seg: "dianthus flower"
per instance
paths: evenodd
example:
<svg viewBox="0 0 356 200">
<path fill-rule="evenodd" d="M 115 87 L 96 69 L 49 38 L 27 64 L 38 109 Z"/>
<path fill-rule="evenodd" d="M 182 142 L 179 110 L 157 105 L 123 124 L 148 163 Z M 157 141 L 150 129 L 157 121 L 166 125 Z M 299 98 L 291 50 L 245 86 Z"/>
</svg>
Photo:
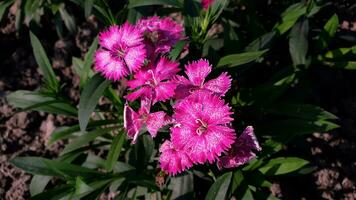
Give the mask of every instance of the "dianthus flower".
<svg viewBox="0 0 356 200">
<path fill-rule="evenodd" d="M 214 3 L 214 0 L 202 0 L 201 3 L 202 7 L 206 10 L 210 7 L 210 5 Z"/>
<path fill-rule="evenodd" d="M 127 133 L 129 138 L 133 139 L 133 143 L 135 143 L 140 131 L 143 127 L 145 125 L 146 125 L 147 131 L 152 135 L 150 136 L 155 137 L 157 134 L 158 130 L 164 126 L 168 123 L 168 120 L 165 112 L 161 111 L 150 113 L 150 107 L 151 105 L 150 100 L 146 99 L 141 101 L 141 107 L 137 113 L 127 104 L 125 105 L 124 110 L 124 127 L 127 131 Z"/>
<path fill-rule="evenodd" d="M 183 34 L 183 25 L 179 24 L 173 20 L 169 17 L 160 18 L 156 16 L 155 16 L 139 20 L 137 24 L 141 29 L 144 33 L 145 37 L 145 42 L 148 54 L 148 58 L 149 57 L 154 59 L 155 55 L 162 53 L 166 53 L 170 51 L 172 47 L 179 41 L 185 38 Z"/>
<path fill-rule="evenodd" d="M 176 124 L 175 126 L 171 128 L 172 134 L 171 133 L 172 142 L 175 146 L 185 151 L 194 163 L 203 163 L 207 161 L 211 163 L 218 158 L 222 152 L 228 150 L 235 139 L 235 134 L 234 129 L 230 128 L 229 125 L 233 119 L 230 116 L 232 113 L 229 106 L 225 105 L 224 101 L 217 96 L 205 91 L 200 91 L 194 93 L 181 101 L 174 106 L 174 110 L 173 119 Z"/>
<path fill-rule="evenodd" d="M 177 62 L 173 62 L 166 58 L 162 57 L 155 66 L 149 66 L 148 68 L 140 70 L 134 75 L 134 79 L 127 82 L 128 87 L 132 90 L 138 88 L 137 90 L 127 95 L 126 100 L 133 101 L 139 98 L 147 98 L 152 99 L 152 103 L 154 104 L 159 101 L 164 101 L 174 96 L 174 91 L 177 85 L 169 80 L 179 72 L 179 67 L 178 69 L 179 64 Z"/>
<path fill-rule="evenodd" d="M 215 94 L 219 96 L 224 96 L 226 92 L 230 89 L 231 85 L 231 79 L 229 75 L 225 72 L 216 78 L 205 82 L 206 77 L 208 76 L 212 69 L 212 67 L 207 60 L 201 59 L 190 63 L 185 66 L 185 72 L 188 77 L 188 79 L 183 76 L 175 76 L 175 80 L 178 85 L 175 91 L 175 98 L 180 99 L 184 98 L 188 96 L 193 92 L 197 90 L 205 90 Z"/>
<path fill-rule="evenodd" d="M 167 140 L 161 146 L 159 151 L 161 152 L 159 159 L 161 169 L 171 175 L 175 175 L 191 167 L 193 164 L 188 155 L 183 151 L 179 149 L 175 148 L 171 142 Z"/>
<path fill-rule="evenodd" d="M 227 154 L 219 158 L 217 164 L 219 169 L 224 168 L 232 168 L 237 167 L 246 163 L 256 157 L 256 155 L 252 150 L 262 151 L 261 150 L 261 148 L 254 134 L 253 127 L 249 125 L 237 139 Z"/>
<path fill-rule="evenodd" d="M 146 56 L 146 52 L 145 47 L 143 43 L 143 36 L 142 31 L 138 28 L 132 25 L 126 23 L 121 26 L 114 25 L 110 27 L 105 31 L 101 32 L 99 36 L 99 43 L 102 48 L 96 51 L 95 56 L 95 70 L 102 73 L 104 77 L 111 80 L 116 81 L 129 74 L 138 70 L 143 64 Z"/>
</svg>

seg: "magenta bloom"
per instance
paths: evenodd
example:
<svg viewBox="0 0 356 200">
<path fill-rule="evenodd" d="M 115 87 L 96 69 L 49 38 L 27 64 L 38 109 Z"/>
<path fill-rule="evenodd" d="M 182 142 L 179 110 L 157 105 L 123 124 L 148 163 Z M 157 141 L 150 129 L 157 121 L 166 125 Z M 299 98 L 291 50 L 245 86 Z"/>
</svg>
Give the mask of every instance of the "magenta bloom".
<svg viewBox="0 0 356 200">
<path fill-rule="evenodd" d="M 200 59 L 200 60 L 192 62 L 185 66 L 185 72 L 188 77 L 188 79 L 182 76 L 176 76 L 176 81 L 178 85 L 175 91 L 175 99 L 181 99 L 186 97 L 192 93 L 197 90 L 204 90 L 209 91 L 219 96 L 224 96 L 226 92 L 230 89 L 231 85 L 231 79 L 229 75 L 225 72 L 216 78 L 205 82 L 206 77 L 208 76 L 212 69 L 212 68 L 208 61 L 204 59 Z"/>
<path fill-rule="evenodd" d="M 177 124 L 171 128 L 172 134 L 172 143 L 177 147 L 187 152 L 191 159 L 195 163 L 203 163 L 207 161 L 211 163 L 219 157 L 223 151 L 228 150 L 235 139 L 235 133 L 233 129 L 229 127 L 229 125 L 233 119 L 230 116 L 232 113 L 229 106 L 225 105 L 224 101 L 217 96 L 205 91 L 199 91 L 189 96 L 178 103 L 174 107 L 173 121 Z"/>
<path fill-rule="evenodd" d="M 202 7 L 206 10 L 210 7 L 210 5 L 214 3 L 214 0 L 202 0 L 201 3 Z"/>
<path fill-rule="evenodd" d="M 254 150 L 261 151 L 261 148 L 254 134 L 253 128 L 252 126 L 248 126 L 238 138 L 232 146 L 232 147 L 227 154 L 227 155 L 220 157 L 217 163 L 219 169 L 224 168 L 232 168 L 237 167 L 246 163 L 256 157 L 255 153 L 251 150 Z"/>
<path fill-rule="evenodd" d="M 160 18 L 156 16 L 155 16 L 139 20 L 137 24 L 141 29 L 144 33 L 145 37 L 145 42 L 148 54 L 150 58 L 154 58 L 157 54 L 161 53 L 165 53 L 169 52 L 174 45 L 179 41 L 185 38 L 183 34 L 183 25 L 179 24 L 173 20 L 169 17 Z"/>
<path fill-rule="evenodd" d="M 126 23 L 121 26 L 114 25 L 110 27 L 105 31 L 101 32 L 99 36 L 99 43 L 102 48 L 96 51 L 95 56 L 95 70 L 102 73 L 104 77 L 111 80 L 116 81 L 120 79 L 128 74 L 136 71 L 141 68 L 144 62 L 146 56 L 146 52 L 145 47 L 143 43 L 143 35 L 141 30 L 134 26 Z"/>
<path fill-rule="evenodd" d="M 177 62 L 173 62 L 166 58 L 162 57 L 158 62 L 156 66 L 152 66 L 147 69 L 143 69 L 139 71 L 135 74 L 134 79 L 127 82 L 130 90 L 137 89 L 137 90 L 127 95 L 126 97 L 129 101 L 133 101 L 139 98 L 147 98 L 152 99 L 152 103 L 154 104 L 159 101 L 164 101 L 174 96 L 174 91 L 177 85 L 169 80 L 179 72 L 179 67 L 178 69 L 179 64 Z"/>
<path fill-rule="evenodd" d="M 185 152 L 174 147 L 172 143 L 171 142 L 167 140 L 161 145 L 160 150 L 161 154 L 159 158 L 160 166 L 163 170 L 171 175 L 175 175 L 191 167 L 192 167 L 193 164 L 189 157 Z"/>
<path fill-rule="evenodd" d="M 133 143 L 135 143 L 140 131 L 145 124 L 146 128 L 153 138 L 157 135 L 158 130 L 167 124 L 169 120 L 167 118 L 166 113 L 162 111 L 151 113 L 150 112 L 150 108 L 151 104 L 149 100 L 146 99 L 141 101 L 141 107 L 137 113 L 127 104 L 125 105 L 124 110 L 124 127 L 127 131 L 128 137 L 132 139 L 133 139 Z"/>
</svg>

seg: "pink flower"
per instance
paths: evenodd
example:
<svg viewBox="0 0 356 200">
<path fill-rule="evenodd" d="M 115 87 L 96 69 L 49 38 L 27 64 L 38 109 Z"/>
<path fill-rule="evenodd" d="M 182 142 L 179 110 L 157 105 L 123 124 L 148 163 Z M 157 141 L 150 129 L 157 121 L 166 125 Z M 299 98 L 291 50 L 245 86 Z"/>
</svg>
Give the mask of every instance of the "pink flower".
<svg viewBox="0 0 356 200">
<path fill-rule="evenodd" d="M 106 78 L 111 80 L 116 81 L 129 74 L 138 70 L 143 64 L 146 56 L 146 52 L 145 47 L 143 43 L 143 38 L 142 31 L 136 27 L 127 23 L 126 23 L 121 26 L 114 25 L 110 27 L 105 31 L 101 32 L 99 36 L 99 42 L 102 48 L 96 51 L 95 56 L 95 70 L 102 73 Z"/>
<path fill-rule="evenodd" d="M 152 99 L 152 103 L 154 104 L 159 101 L 164 101 L 174 96 L 174 91 L 177 85 L 169 80 L 179 72 L 179 67 L 178 69 L 179 64 L 177 62 L 173 62 L 166 58 L 162 57 L 160 59 L 155 67 L 151 66 L 146 69 L 143 69 L 136 73 L 133 80 L 128 81 L 127 84 L 131 90 L 138 88 L 137 90 L 127 95 L 126 97 L 129 101 L 133 101 L 139 98 L 147 98 Z"/>
<path fill-rule="evenodd" d="M 175 80 L 178 85 L 175 91 L 175 98 L 180 99 L 184 98 L 192 93 L 197 90 L 204 90 L 209 91 L 219 96 L 224 96 L 226 92 L 230 89 L 231 85 L 231 79 L 229 75 L 225 72 L 216 78 L 209 81 L 205 82 L 206 77 L 208 76 L 212 69 L 212 68 L 208 61 L 204 59 L 200 59 L 200 60 L 192 62 L 185 66 L 185 72 L 188 77 L 188 79 L 182 76 L 175 76 Z"/>
<path fill-rule="evenodd" d="M 179 24 L 173 20 L 169 17 L 160 18 L 156 16 L 155 16 L 139 20 L 137 26 L 141 28 L 144 33 L 145 37 L 145 42 L 147 50 L 149 57 L 154 59 L 156 54 L 162 53 L 166 53 L 170 51 L 172 46 L 173 46 L 179 41 L 185 38 L 183 34 L 183 25 Z"/>
<path fill-rule="evenodd" d="M 162 111 L 151 113 L 150 112 L 150 108 L 151 104 L 149 100 L 147 99 L 146 99 L 141 101 L 141 107 L 137 113 L 127 104 L 125 105 L 124 110 L 124 127 L 127 131 L 128 137 L 132 139 L 133 139 L 133 143 L 135 143 L 140 131 L 145 124 L 146 128 L 153 138 L 157 135 L 158 130 L 164 126 L 168 123 L 168 120 L 166 115 L 167 114 Z"/>
<path fill-rule="evenodd" d="M 232 147 L 227 154 L 227 155 L 220 157 L 217 163 L 219 169 L 224 168 L 232 168 L 237 167 L 246 163 L 256 157 L 255 153 L 251 150 L 254 150 L 261 151 L 261 148 L 254 134 L 253 128 L 252 126 L 248 126 L 238 138 L 232 146 Z"/>
<path fill-rule="evenodd" d="M 201 3 L 202 7 L 206 10 L 214 3 L 214 0 L 202 0 Z"/>
<path fill-rule="evenodd" d="M 211 163 L 218 158 L 222 152 L 228 150 L 235 139 L 235 134 L 233 129 L 229 127 L 229 125 L 233 119 L 230 116 L 232 113 L 229 106 L 224 104 L 224 101 L 217 96 L 205 91 L 199 91 L 189 96 L 178 103 L 174 107 L 173 121 L 177 124 L 171 128 L 172 134 L 172 143 L 177 147 L 187 152 L 191 159 L 195 163 L 203 163 L 208 160 Z"/>
<path fill-rule="evenodd" d="M 174 146 L 171 142 L 167 140 L 161 146 L 159 151 L 161 152 L 159 159 L 161 169 L 162 169 L 171 175 L 175 175 L 193 166 L 192 162 L 189 157 L 185 152 L 174 147 Z"/>
</svg>

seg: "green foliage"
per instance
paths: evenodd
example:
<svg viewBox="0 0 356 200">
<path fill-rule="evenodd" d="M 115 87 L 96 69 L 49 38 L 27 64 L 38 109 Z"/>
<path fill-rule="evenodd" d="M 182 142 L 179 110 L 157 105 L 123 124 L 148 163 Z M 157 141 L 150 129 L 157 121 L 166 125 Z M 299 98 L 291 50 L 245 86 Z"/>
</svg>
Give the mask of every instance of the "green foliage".
<svg viewBox="0 0 356 200">
<path fill-rule="evenodd" d="M 78 116 L 80 128 L 83 131 L 85 131 L 87 125 L 92 112 L 93 112 L 98 101 L 101 96 L 110 83 L 109 81 L 102 77 L 101 76 L 100 74 L 97 74 L 91 78 L 84 87 L 82 92 L 81 95 L 79 105 Z"/>
</svg>

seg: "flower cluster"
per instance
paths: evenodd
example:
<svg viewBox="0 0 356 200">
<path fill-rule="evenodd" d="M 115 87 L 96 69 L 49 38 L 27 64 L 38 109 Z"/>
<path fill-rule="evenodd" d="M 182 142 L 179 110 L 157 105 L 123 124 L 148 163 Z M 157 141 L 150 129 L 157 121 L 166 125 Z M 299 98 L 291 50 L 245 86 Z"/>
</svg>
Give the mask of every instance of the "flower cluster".
<svg viewBox="0 0 356 200">
<path fill-rule="evenodd" d="M 161 146 L 159 150 L 160 154 L 159 162 L 162 170 L 172 175 L 179 173 L 191 167 L 195 164 L 212 163 L 216 162 L 219 168 L 227 168 L 236 167 L 247 162 L 256 156 L 253 150 L 259 151 L 261 149 L 254 135 L 252 127 L 248 127 L 238 138 L 232 126 L 232 108 L 222 99 L 231 86 L 231 77 L 225 72 L 213 79 L 207 80 L 208 75 L 212 72 L 212 67 L 207 60 L 202 59 L 185 64 L 184 75 L 180 75 L 179 62 L 172 61 L 165 56 L 178 41 L 185 39 L 183 26 L 168 18 L 153 17 L 140 20 L 135 26 L 128 23 L 118 26 L 112 26 L 100 34 L 99 41 L 101 48 L 95 53 L 95 69 L 108 79 L 116 81 L 132 73 L 132 79 L 127 81 L 128 93 L 125 97 L 129 103 L 140 99 L 141 107 L 136 111 L 126 103 L 124 110 L 124 126 L 130 139 L 135 143 L 139 135 L 147 130 L 151 136 L 155 137 L 160 129 L 165 126 L 170 126 L 170 136 Z M 159 102 L 163 102 L 170 100 L 174 113 L 170 116 L 164 111 L 151 112 L 151 108 Z"/>
</svg>

